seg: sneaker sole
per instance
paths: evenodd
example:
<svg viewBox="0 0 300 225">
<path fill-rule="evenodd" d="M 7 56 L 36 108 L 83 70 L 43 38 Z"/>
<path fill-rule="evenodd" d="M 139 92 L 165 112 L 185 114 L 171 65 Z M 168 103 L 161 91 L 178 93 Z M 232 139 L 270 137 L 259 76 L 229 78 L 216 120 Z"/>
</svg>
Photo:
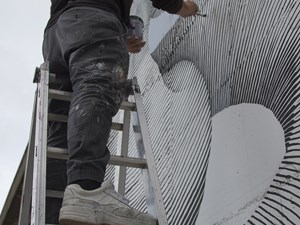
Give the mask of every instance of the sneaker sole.
<svg viewBox="0 0 300 225">
<path fill-rule="evenodd" d="M 157 222 L 153 220 L 152 221 L 148 221 L 146 222 L 142 220 L 132 219 L 114 215 L 105 211 L 99 210 L 93 210 L 85 207 L 71 206 L 64 206 L 62 209 L 61 207 L 59 219 L 60 225 L 157 225 Z"/>
</svg>

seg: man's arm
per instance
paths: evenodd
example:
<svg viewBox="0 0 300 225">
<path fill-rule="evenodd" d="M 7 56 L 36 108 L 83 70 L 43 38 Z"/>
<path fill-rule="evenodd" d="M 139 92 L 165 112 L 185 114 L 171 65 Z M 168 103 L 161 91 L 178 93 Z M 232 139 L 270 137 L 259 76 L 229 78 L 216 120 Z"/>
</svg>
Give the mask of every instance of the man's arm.
<svg viewBox="0 0 300 225">
<path fill-rule="evenodd" d="M 139 53 L 144 46 L 145 46 L 145 42 L 141 39 L 137 37 L 131 37 L 127 39 L 128 52 L 133 53 Z"/>
<path fill-rule="evenodd" d="M 199 8 L 197 4 L 192 0 L 184 0 L 181 8 L 176 14 L 182 17 L 188 17 L 196 14 L 199 10 Z"/>
<path fill-rule="evenodd" d="M 188 17 L 196 14 L 199 10 L 198 5 L 192 0 L 172 0 L 174 1 L 168 0 L 152 0 L 154 8 L 155 7 L 164 10 L 171 14 L 176 14 L 182 17 Z M 131 53 L 139 53 L 143 47 L 144 47 L 145 43 L 143 40 L 136 37 L 131 37 L 127 40 L 128 50 Z"/>
<path fill-rule="evenodd" d="M 183 0 L 151 0 L 154 7 L 158 9 L 161 9 L 171 14 L 176 14 L 181 9 L 183 4 Z"/>
<path fill-rule="evenodd" d="M 199 11 L 198 5 L 192 0 L 151 0 L 155 8 L 161 9 L 171 14 L 176 14 L 183 17 L 186 17 L 194 15 Z"/>
</svg>

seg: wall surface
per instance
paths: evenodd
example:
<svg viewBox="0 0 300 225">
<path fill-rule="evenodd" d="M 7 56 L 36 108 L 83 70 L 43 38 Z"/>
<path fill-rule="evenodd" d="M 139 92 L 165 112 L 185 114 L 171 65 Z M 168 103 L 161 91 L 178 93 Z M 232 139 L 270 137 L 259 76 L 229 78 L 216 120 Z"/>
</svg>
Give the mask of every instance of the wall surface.
<svg viewBox="0 0 300 225">
<path fill-rule="evenodd" d="M 137 76 L 142 90 L 144 105 L 168 219 L 169 225 L 191 225 L 199 223 L 207 225 L 218 224 L 238 225 L 243 224 L 267 224 L 300 225 L 300 189 L 299 102 L 299 59 L 300 5 L 298 0 L 224 0 L 198 1 L 201 10 L 207 17 L 196 16 L 186 19 L 170 16 L 152 8 L 150 1 L 136 0 L 131 14 L 140 16 L 145 23 L 144 38 L 147 43 L 141 53 L 131 56 L 130 76 Z M 273 118 L 279 125 L 278 139 L 284 139 L 284 144 L 278 151 L 271 147 L 257 151 L 245 152 L 238 151 L 226 154 L 211 152 L 213 135 L 212 130 L 212 119 L 225 109 L 243 103 L 259 104 L 262 109 L 269 111 L 266 118 Z M 143 195 L 143 190 L 138 170 L 128 170 L 127 195 L 134 207 L 147 211 Z M 211 165 L 220 165 L 215 162 L 227 162 L 227 156 L 231 161 L 218 169 L 223 179 L 211 180 L 213 176 L 207 169 Z M 135 155 L 133 135 L 131 133 L 130 154 Z M 209 202 L 205 200 L 205 193 L 216 198 Z M 263 183 L 258 191 L 253 191 L 253 187 Z M 108 176 L 113 176 L 114 171 L 110 168 Z M 236 179 L 236 172 L 240 172 L 240 179 Z M 243 172 L 238 168 L 243 168 L 247 163 L 247 167 Z M 111 143 L 112 150 L 115 145 L 112 138 Z M 224 209 L 221 214 L 218 207 Z M 215 158 L 221 154 L 223 158 Z M 229 186 L 226 182 L 234 184 Z"/>
</svg>

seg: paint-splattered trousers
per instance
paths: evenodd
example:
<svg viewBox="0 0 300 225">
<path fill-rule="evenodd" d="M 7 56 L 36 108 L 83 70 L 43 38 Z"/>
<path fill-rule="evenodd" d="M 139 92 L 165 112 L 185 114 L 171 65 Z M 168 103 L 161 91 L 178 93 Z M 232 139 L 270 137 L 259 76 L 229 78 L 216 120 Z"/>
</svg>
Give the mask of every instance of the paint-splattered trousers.
<svg viewBox="0 0 300 225">
<path fill-rule="evenodd" d="M 110 154 L 106 146 L 109 136 L 112 123 L 112 118 L 117 112 L 124 97 L 128 70 L 129 58 L 126 41 L 126 28 L 112 13 L 89 7 L 78 7 L 67 10 L 63 13 L 55 25 L 46 30 L 44 37 L 43 48 L 44 59 L 50 62 L 50 72 L 56 74 L 56 81 L 50 84 L 50 88 L 72 92 L 71 104 L 56 100 L 51 100 L 49 106 L 49 113 L 68 115 L 68 123 L 49 122 L 48 146 L 68 148 L 69 156 L 67 163 L 67 171 L 65 167 L 65 162 L 58 160 L 48 160 L 47 189 L 63 190 L 66 185 L 77 180 L 92 180 L 102 183 Z"/>
</svg>

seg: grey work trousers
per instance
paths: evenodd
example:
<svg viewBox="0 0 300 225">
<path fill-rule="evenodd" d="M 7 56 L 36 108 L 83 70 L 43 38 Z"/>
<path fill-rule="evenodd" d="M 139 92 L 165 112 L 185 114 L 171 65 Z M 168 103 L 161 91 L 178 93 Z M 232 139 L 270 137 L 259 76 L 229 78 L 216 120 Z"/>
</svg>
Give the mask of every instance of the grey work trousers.
<svg viewBox="0 0 300 225">
<path fill-rule="evenodd" d="M 55 25 L 45 31 L 43 46 L 43 56 L 45 61 L 49 61 L 50 72 L 56 74 L 56 81 L 50 84 L 50 88 L 73 92 L 70 104 L 56 100 L 51 100 L 49 104 L 49 113 L 68 115 L 68 123 L 49 122 L 48 146 L 68 148 L 69 156 L 66 168 L 66 162 L 59 160 L 48 159 L 47 171 L 47 189 L 64 190 L 65 186 L 78 180 L 91 180 L 102 183 L 104 178 L 106 166 L 111 155 L 106 147 L 112 123 L 112 118 L 117 112 L 124 97 L 128 72 L 129 57 L 126 40 L 126 28 L 115 15 L 106 11 L 90 7 L 77 7 L 68 10 L 63 13 Z M 51 220 L 47 222 L 56 222 Z M 52 204 L 50 200 L 48 204 Z"/>
</svg>

